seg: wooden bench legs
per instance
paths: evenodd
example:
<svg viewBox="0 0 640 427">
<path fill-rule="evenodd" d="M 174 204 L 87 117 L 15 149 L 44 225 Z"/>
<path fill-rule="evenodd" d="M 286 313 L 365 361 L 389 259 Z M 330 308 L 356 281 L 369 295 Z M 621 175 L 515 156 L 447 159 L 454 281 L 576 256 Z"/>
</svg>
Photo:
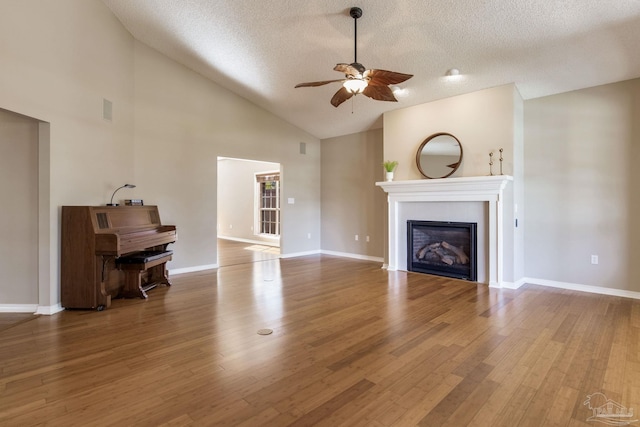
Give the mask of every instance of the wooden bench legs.
<svg viewBox="0 0 640 427">
<path fill-rule="evenodd" d="M 121 292 L 121 296 L 128 298 L 135 298 L 137 297 L 145 299 L 148 297 L 146 291 L 147 291 L 161 284 L 171 285 L 166 269 L 166 262 L 172 259 L 170 255 L 159 259 L 144 263 L 121 264 L 120 268 L 124 273 L 124 286 Z M 143 277 L 146 271 L 146 282 L 143 282 Z"/>
</svg>

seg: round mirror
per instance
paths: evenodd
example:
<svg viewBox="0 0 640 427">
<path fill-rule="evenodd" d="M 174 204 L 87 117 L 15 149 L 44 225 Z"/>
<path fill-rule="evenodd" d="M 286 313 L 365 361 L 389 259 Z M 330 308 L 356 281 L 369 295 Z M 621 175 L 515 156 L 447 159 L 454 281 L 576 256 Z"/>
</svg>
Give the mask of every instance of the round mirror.
<svg viewBox="0 0 640 427">
<path fill-rule="evenodd" d="M 437 133 L 427 138 L 420 146 L 416 155 L 416 161 L 419 170 L 424 177 L 433 179 L 438 178 L 444 178 L 453 174 L 458 168 L 462 162 L 463 152 L 462 147 L 458 139 L 452 135 L 447 133 Z"/>
</svg>

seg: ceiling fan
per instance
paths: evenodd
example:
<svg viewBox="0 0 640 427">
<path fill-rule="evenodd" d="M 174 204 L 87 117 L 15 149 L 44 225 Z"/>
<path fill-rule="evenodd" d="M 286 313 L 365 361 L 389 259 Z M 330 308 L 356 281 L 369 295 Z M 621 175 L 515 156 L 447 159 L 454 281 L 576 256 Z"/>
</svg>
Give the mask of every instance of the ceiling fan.
<svg viewBox="0 0 640 427">
<path fill-rule="evenodd" d="M 357 19 L 362 16 L 362 9 L 357 7 L 350 8 L 350 15 L 354 20 L 354 62 L 350 64 L 342 63 L 338 63 L 333 70 L 345 73 L 345 78 L 341 79 L 302 83 L 296 85 L 295 88 L 304 87 L 314 87 L 336 82 L 342 82 L 343 86 L 334 95 L 331 100 L 331 104 L 336 108 L 345 101 L 360 93 L 375 100 L 398 102 L 389 85 L 399 84 L 413 77 L 413 75 L 383 70 L 367 69 L 361 64 L 357 62 Z"/>
</svg>

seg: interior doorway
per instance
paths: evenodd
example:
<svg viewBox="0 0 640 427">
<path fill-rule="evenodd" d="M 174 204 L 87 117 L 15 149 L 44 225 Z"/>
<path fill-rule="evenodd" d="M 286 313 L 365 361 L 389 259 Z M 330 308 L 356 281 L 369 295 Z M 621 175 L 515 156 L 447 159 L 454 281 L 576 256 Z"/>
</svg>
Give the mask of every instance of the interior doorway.
<svg viewBox="0 0 640 427">
<path fill-rule="evenodd" d="M 38 271 L 34 266 L 39 258 L 39 231 L 38 227 L 39 203 L 39 121 L 7 110 L 0 109 L 0 193 L 3 203 L 0 225 L 0 287 L 0 305 L 3 311 L 22 306 L 38 306 Z"/>
<path fill-rule="evenodd" d="M 282 177 L 280 163 L 225 157 L 217 157 L 217 215 L 218 267 L 280 258 L 281 217 L 280 213 Z"/>
</svg>

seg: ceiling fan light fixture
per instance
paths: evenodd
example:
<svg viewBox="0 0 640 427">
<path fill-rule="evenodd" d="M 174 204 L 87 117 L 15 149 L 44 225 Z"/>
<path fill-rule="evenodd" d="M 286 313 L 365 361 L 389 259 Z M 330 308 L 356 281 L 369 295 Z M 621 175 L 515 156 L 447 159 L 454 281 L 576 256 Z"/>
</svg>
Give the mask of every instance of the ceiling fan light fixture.
<svg viewBox="0 0 640 427">
<path fill-rule="evenodd" d="M 361 93 L 366 88 L 368 84 L 366 80 L 362 79 L 348 79 L 343 83 L 343 87 L 347 89 L 350 93 L 356 94 Z"/>
</svg>

